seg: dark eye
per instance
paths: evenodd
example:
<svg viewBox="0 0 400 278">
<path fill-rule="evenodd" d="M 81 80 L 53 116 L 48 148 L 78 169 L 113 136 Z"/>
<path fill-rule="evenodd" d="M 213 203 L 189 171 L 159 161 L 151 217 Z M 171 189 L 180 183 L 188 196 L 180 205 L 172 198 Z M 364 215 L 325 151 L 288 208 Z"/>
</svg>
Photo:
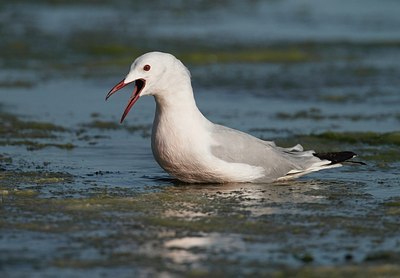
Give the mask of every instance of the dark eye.
<svg viewBox="0 0 400 278">
<path fill-rule="evenodd" d="M 143 68 L 144 71 L 149 71 L 151 68 L 151 66 L 147 64 L 147 66 L 146 64 Z"/>
</svg>

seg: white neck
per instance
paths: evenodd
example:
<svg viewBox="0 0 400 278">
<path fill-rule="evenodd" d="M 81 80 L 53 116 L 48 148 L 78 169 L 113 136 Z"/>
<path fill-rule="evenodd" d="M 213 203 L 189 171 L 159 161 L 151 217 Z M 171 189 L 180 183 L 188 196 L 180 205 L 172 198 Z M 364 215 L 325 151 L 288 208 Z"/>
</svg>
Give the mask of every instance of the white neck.
<svg viewBox="0 0 400 278">
<path fill-rule="evenodd" d="M 163 124 L 167 123 L 174 125 L 173 129 L 180 126 L 188 128 L 196 124 L 200 128 L 207 125 L 209 122 L 202 114 L 197 107 L 194 97 L 189 72 L 179 63 L 175 69 L 175 74 L 172 76 L 166 76 L 162 81 L 163 87 L 158 89 L 158 90 L 154 95 L 156 103 L 156 113 L 154 123 L 156 126 L 162 120 Z"/>
<path fill-rule="evenodd" d="M 196 125 L 199 129 L 202 126 L 207 125 L 208 121 L 199 110 L 195 101 L 191 85 L 189 80 L 189 83 L 182 83 L 178 85 L 174 85 L 172 91 L 166 91 L 161 94 L 155 95 L 156 107 L 156 112 L 154 122 L 154 124 L 158 124 L 163 117 L 163 122 L 167 122 L 173 124 L 175 128 L 180 126 L 188 128 Z"/>
</svg>

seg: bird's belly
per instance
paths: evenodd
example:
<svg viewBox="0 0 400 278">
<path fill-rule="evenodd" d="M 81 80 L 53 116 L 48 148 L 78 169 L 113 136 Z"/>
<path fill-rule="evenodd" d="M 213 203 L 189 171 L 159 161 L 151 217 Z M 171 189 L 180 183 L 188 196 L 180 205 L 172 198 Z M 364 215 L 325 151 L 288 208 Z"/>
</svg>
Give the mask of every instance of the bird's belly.
<svg viewBox="0 0 400 278">
<path fill-rule="evenodd" d="M 177 179 L 187 182 L 207 182 L 210 178 L 210 173 L 213 170 L 205 163 L 206 159 L 205 155 L 206 151 L 204 150 L 201 152 L 197 147 L 187 143 L 183 144 L 178 140 L 172 140 L 168 142 L 158 140 L 155 138 L 152 143 L 152 150 L 155 159 L 164 170 Z M 203 156 L 199 154 L 203 152 Z"/>
<path fill-rule="evenodd" d="M 172 176 L 182 181 L 192 183 L 215 183 L 238 182 L 250 182 L 260 178 L 262 174 L 259 168 L 239 163 L 231 163 L 225 162 L 214 157 L 209 150 L 204 149 L 204 145 L 188 144 L 180 144 L 178 139 L 170 142 L 160 141 L 154 138 L 152 145 L 153 154 L 156 160 L 161 167 Z"/>
</svg>

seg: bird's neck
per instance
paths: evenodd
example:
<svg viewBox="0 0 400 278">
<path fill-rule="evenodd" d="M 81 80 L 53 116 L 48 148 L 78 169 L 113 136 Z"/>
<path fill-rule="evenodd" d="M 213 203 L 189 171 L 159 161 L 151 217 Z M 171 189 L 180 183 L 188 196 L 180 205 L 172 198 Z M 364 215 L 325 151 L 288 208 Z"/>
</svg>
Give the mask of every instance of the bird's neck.
<svg viewBox="0 0 400 278">
<path fill-rule="evenodd" d="M 155 99 L 158 109 L 164 110 L 167 109 L 175 109 L 173 110 L 180 109 L 187 107 L 184 109 L 190 109 L 194 107 L 197 108 L 194 97 L 193 92 L 191 85 L 189 80 L 189 82 L 183 82 L 172 84 L 163 90 L 162 92 L 155 95 Z"/>
<path fill-rule="evenodd" d="M 210 123 L 199 110 L 196 104 L 191 84 L 190 81 L 176 83 L 165 91 L 163 93 L 155 95 L 156 107 L 156 113 L 154 121 L 154 124 L 159 125 L 159 124 L 166 125 L 174 125 L 170 128 L 182 128 L 195 125 L 199 128 L 206 126 Z"/>
</svg>

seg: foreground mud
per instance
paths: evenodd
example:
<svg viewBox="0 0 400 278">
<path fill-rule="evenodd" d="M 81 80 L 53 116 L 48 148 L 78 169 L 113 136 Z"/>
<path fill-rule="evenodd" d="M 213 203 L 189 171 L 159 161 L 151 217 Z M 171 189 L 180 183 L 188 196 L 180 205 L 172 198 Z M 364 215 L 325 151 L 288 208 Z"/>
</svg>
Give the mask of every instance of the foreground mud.
<svg viewBox="0 0 400 278">
<path fill-rule="evenodd" d="M 190 276 L 228 275 L 309 276 L 345 276 L 367 277 L 400 275 L 397 263 L 400 258 L 398 231 L 398 222 L 400 218 L 400 198 L 398 194 L 399 176 L 387 174 L 392 167 L 398 167 L 399 159 L 395 152 L 385 160 L 372 154 L 395 148 L 396 144 L 390 141 L 365 145 L 361 135 L 356 134 L 357 141 L 347 140 L 347 147 L 363 153 L 361 157 L 369 165 L 343 168 L 339 179 L 322 173 L 320 178 L 309 178 L 287 183 L 261 184 L 187 185 L 166 178 L 149 180 L 140 190 L 135 186 L 121 187 L 97 183 L 109 175 L 116 181 L 121 173 L 98 171 L 84 175 L 76 170 L 55 171 L 51 160 L 42 164 L 13 159 L 9 154 L 1 154 L 0 187 L 1 269 L 4 274 L 22 275 L 26 272 L 51 275 L 61 272 L 77 276 L 93 270 L 100 275 L 119 273 L 126 275 L 184 274 Z M 3 117 L 14 119 L 5 122 L 7 126 L 2 144 L 7 149 L 40 156 L 50 149 L 59 153 L 78 152 L 88 144 L 88 138 L 99 141 L 93 147 L 107 139 L 96 134 L 105 130 L 110 134 L 121 132 L 117 127 L 101 124 L 95 119 L 92 124 L 84 124 L 87 136 L 81 136 L 74 140 L 75 148 L 61 148 L 50 141 L 76 136 L 75 130 L 40 122 L 30 123 L 29 133 L 25 129 L 25 121 L 4 112 Z M 321 134 L 284 139 L 281 144 L 290 144 L 294 139 L 315 146 L 337 145 L 342 135 L 328 136 Z M 30 138 L 34 143 L 14 144 L 22 138 Z M 381 134 L 382 141 L 389 136 Z M 39 144 L 42 148 L 31 148 Z M 42 140 L 50 140 L 46 145 Z M 372 137 L 368 134 L 365 141 Z"/>
</svg>

